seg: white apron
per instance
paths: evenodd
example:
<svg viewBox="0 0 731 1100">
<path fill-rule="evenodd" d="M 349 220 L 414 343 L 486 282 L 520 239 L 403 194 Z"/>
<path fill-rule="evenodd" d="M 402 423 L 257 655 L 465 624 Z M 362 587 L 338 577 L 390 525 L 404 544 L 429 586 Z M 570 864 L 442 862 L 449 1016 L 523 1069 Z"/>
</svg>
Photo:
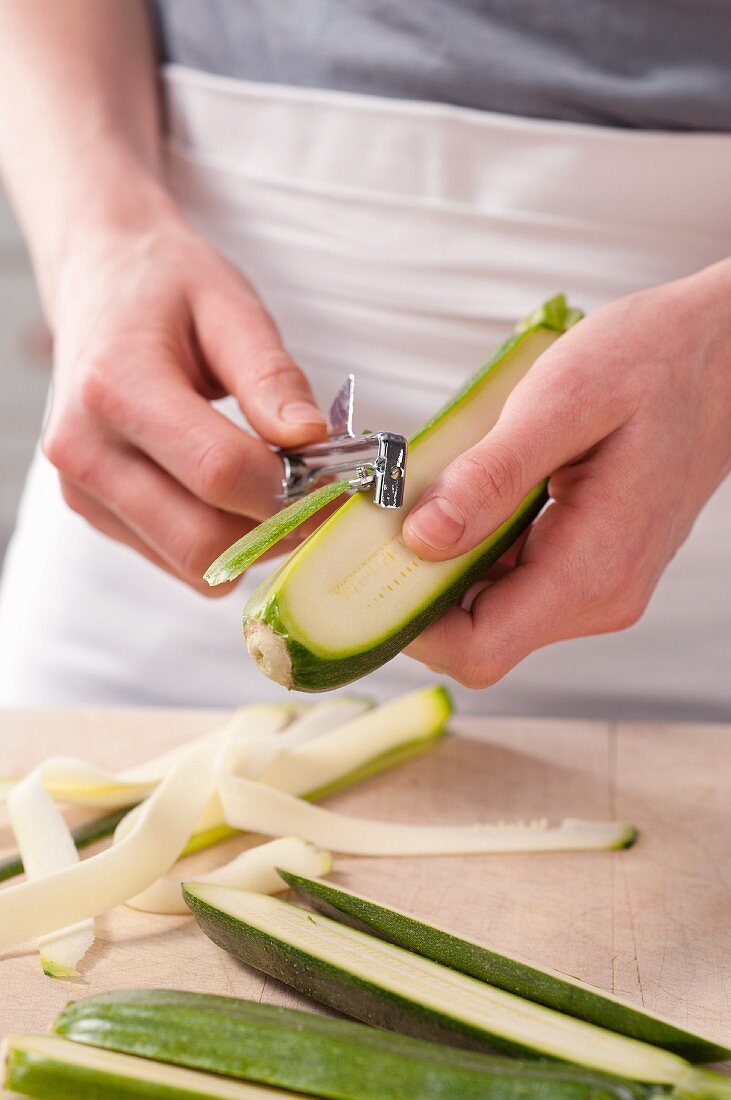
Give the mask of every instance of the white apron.
<svg viewBox="0 0 731 1100">
<path fill-rule="evenodd" d="M 516 118 L 447 106 L 239 82 L 172 66 L 165 74 L 169 113 L 169 183 L 193 224 L 246 272 L 275 316 L 290 351 L 307 372 L 325 408 L 348 370 L 358 375 L 357 427 L 410 431 L 431 413 L 525 313 L 559 290 L 587 310 L 632 291 L 686 275 L 731 252 L 731 136 L 640 132 Z M 62 503 L 54 471 L 40 455 L 33 465 L 7 562 L 0 606 L 0 704 L 97 703 L 224 705 L 285 695 L 249 662 L 240 636 L 240 607 L 267 567 L 255 568 L 231 597 L 209 603 L 131 552 L 96 533 Z M 690 540 L 669 569 L 642 623 L 624 634 L 566 642 L 534 654 L 500 684 L 484 692 L 458 691 L 463 711 L 557 715 L 731 718 L 731 568 L 731 483 L 707 506 Z M 391 694 L 433 679 L 430 671 L 402 656 L 361 684 L 369 693 Z"/>
</svg>

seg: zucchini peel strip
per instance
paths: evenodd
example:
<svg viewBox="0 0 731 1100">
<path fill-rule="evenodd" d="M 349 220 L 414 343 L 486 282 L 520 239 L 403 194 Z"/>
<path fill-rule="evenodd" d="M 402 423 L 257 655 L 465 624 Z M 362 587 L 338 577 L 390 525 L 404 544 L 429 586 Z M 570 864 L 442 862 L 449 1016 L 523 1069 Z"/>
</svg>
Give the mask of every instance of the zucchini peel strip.
<svg viewBox="0 0 731 1100">
<path fill-rule="evenodd" d="M 374 821 L 343 815 L 312 804 L 281 791 L 272 789 L 236 773 L 236 750 L 235 746 L 222 760 L 216 786 L 228 823 L 238 828 L 275 836 L 293 833 L 338 852 L 366 856 L 401 856 L 585 850 L 626 848 L 634 842 L 636 830 L 623 823 L 566 819 L 553 828 L 543 821 L 463 826 L 433 826 Z"/>
<path fill-rule="evenodd" d="M 9 819 L 18 844 L 25 871 L 29 880 L 36 879 L 79 863 L 79 856 L 70 829 L 43 784 L 44 765 L 40 765 L 11 790 L 7 806 Z M 74 927 L 41 938 L 39 945 L 42 968 L 48 976 L 69 978 L 78 976 L 77 966 L 94 941 L 94 921 L 87 918 Z"/>
<path fill-rule="evenodd" d="M 341 480 L 320 486 L 302 498 L 296 500 L 265 520 L 222 553 L 211 565 L 204 575 L 204 579 L 212 586 L 231 581 L 238 577 L 265 553 L 318 511 L 352 488 L 350 480 Z"/>
<path fill-rule="evenodd" d="M 197 881 L 215 885 L 223 885 L 265 894 L 273 894 L 288 890 L 288 885 L 278 873 L 278 869 L 303 876 L 328 874 L 332 868 L 332 858 L 329 853 L 296 836 L 277 839 L 243 851 L 229 862 L 206 874 L 197 876 Z M 126 902 L 131 907 L 143 911 L 187 916 L 191 914 L 182 894 L 182 877 L 166 876 L 159 879 L 144 891 Z"/>
<path fill-rule="evenodd" d="M 329 850 L 359 855 L 417 855 L 607 849 L 627 846 L 634 838 L 634 829 L 621 823 L 565 821 L 551 829 L 544 822 L 453 827 L 367 821 L 313 806 L 310 801 L 402 758 L 410 748 L 428 746 L 442 731 L 452 707 L 444 688 L 429 687 L 372 709 L 368 700 L 341 695 L 300 713 L 286 706 L 256 706 L 237 712 L 228 723 L 130 775 L 116 776 L 66 758 L 56 758 L 39 767 L 11 792 L 10 803 L 30 881 L 0 890 L 0 951 L 34 937 L 55 937 L 42 947 L 51 974 L 70 976 L 90 943 L 91 925 L 72 929 L 123 902 L 149 912 L 183 912 L 180 876 L 169 874 L 197 829 L 219 836 L 222 830 L 244 830 L 280 839 L 245 852 L 202 878 L 211 886 L 232 886 L 270 892 L 281 889 L 276 866 L 307 876 L 326 874 L 330 867 Z M 118 791 L 124 783 L 150 782 L 161 769 L 164 773 L 147 797 L 121 819 L 110 848 L 80 863 L 69 828 L 55 807 L 47 785 L 50 772 L 54 790 L 74 790 L 83 798 L 105 785 Z"/>
</svg>

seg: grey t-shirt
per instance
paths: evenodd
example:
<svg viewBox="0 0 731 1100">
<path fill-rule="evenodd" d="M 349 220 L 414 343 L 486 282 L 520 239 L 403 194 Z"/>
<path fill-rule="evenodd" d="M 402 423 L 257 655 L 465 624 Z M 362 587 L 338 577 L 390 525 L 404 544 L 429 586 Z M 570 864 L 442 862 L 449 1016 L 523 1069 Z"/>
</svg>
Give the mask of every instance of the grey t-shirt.
<svg viewBox="0 0 731 1100">
<path fill-rule="evenodd" d="M 241 79 L 449 103 L 517 115 L 647 129 L 731 131 L 731 0 L 155 0 L 162 59 Z"/>
</svg>

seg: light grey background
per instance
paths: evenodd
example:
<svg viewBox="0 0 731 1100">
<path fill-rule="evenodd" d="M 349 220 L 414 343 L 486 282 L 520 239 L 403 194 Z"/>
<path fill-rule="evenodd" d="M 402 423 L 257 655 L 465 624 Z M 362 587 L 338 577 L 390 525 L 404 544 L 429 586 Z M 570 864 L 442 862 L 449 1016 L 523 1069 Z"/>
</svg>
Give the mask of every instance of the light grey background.
<svg viewBox="0 0 731 1100">
<path fill-rule="evenodd" d="M 0 562 L 11 533 L 26 471 L 31 458 L 40 427 L 48 383 L 50 358 L 50 341 L 43 321 L 28 257 L 18 229 L 4 195 L 0 192 L 0 515 Z"/>
</svg>

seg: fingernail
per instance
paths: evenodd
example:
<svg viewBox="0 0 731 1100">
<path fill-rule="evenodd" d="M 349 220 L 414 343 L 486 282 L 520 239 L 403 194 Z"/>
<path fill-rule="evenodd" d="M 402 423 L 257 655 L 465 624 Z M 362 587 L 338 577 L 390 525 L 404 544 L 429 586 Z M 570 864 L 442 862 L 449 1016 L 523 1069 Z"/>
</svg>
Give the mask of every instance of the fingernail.
<svg viewBox="0 0 731 1100">
<path fill-rule="evenodd" d="M 439 497 L 429 500 L 408 518 L 409 531 L 432 548 L 439 550 L 445 550 L 454 545 L 464 532 L 465 524 L 460 514 L 446 498 Z"/>
<path fill-rule="evenodd" d="M 298 402 L 291 402 L 282 407 L 279 414 L 281 419 L 287 422 L 297 424 L 322 424 L 326 423 L 326 419 L 323 413 L 313 404 L 303 401 Z"/>
</svg>

